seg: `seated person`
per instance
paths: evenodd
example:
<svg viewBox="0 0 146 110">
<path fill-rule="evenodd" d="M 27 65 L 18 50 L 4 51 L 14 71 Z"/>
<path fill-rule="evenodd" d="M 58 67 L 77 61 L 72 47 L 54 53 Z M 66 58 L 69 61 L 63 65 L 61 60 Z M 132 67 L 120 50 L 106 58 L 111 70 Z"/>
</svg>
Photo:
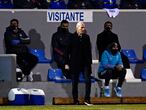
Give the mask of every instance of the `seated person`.
<svg viewBox="0 0 146 110">
<path fill-rule="evenodd" d="M 104 96 L 106 97 L 110 97 L 110 89 L 109 85 L 110 79 L 117 79 L 118 77 L 118 83 L 117 83 L 115 88 L 114 89 L 116 93 L 116 94 L 118 97 L 122 97 L 122 93 L 121 89 L 123 82 L 125 78 L 126 73 L 126 69 L 122 67 L 124 66 L 123 65 L 121 57 L 119 50 L 118 52 L 119 47 L 117 43 L 113 42 L 114 43 L 109 44 L 108 48 L 102 53 L 101 60 L 98 71 L 98 75 L 100 77 L 98 78 L 105 79 L 104 90 Z"/>
<path fill-rule="evenodd" d="M 33 68 L 37 63 L 38 62 L 38 58 L 29 52 L 29 50 L 27 46 L 25 45 L 30 43 L 30 39 L 20 27 L 19 29 L 19 21 L 16 19 L 12 19 L 10 22 L 10 27 L 9 25 L 6 29 L 6 32 L 4 34 L 4 41 L 6 50 L 6 54 L 15 54 L 17 55 L 16 59 L 17 63 L 17 65 L 22 71 L 25 76 L 28 77 L 28 76 Z M 19 81 L 20 81 L 23 79 L 21 78 Z M 18 77 L 17 80 L 18 82 Z"/>
</svg>

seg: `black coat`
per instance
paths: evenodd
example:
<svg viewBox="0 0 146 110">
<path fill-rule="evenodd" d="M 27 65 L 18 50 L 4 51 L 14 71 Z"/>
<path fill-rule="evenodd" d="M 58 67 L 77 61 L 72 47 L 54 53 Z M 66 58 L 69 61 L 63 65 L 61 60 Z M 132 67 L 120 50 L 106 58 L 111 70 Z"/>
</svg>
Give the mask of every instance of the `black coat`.
<svg viewBox="0 0 146 110">
<path fill-rule="evenodd" d="M 53 57 L 56 62 L 60 64 L 68 64 L 69 60 L 69 49 L 70 41 L 71 33 L 69 31 L 63 32 L 63 31 L 59 26 L 57 31 L 58 32 L 56 32 L 53 34 L 51 44 L 53 52 Z"/>
<path fill-rule="evenodd" d="M 106 50 L 108 45 L 112 43 L 113 42 L 119 43 L 117 44 L 120 46 L 119 49 L 121 49 L 120 43 L 119 42 L 117 34 L 114 33 L 110 31 L 104 31 L 102 32 L 101 33 L 97 35 L 96 44 L 99 54 L 99 62 L 101 60 L 101 56 L 104 50 Z"/>
<path fill-rule="evenodd" d="M 81 71 L 83 72 L 85 67 L 87 67 L 89 71 L 88 71 L 91 75 L 91 68 L 92 60 L 91 45 L 90 39 L 88 35 L 87 34 L 83 34 L 82 37 L 79 37 L 77 33 L 76 32 L 72 35 L 71 39 L 70 52 L 70 70 L 71 74 L 80 73 Z"/>
</svg>

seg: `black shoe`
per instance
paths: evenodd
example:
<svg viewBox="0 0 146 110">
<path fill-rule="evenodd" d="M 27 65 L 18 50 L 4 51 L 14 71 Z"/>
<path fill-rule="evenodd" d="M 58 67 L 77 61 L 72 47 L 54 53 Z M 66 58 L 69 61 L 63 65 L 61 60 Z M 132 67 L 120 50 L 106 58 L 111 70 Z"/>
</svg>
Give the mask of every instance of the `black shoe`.
<svg viewBox="0 0 146 110">
<path fill-rule="evenodd" d="M 73 103 L 73 105 L 79 105 L 79 101 L 77 100 L 76 99 Z"/>
<path fill-rule="evenodd" d="M 92 106 L 94 104 L 91 104 L 90 100 L 86 100 L 85 99 L 84 104 L 88 106 Z"/>
</svg>

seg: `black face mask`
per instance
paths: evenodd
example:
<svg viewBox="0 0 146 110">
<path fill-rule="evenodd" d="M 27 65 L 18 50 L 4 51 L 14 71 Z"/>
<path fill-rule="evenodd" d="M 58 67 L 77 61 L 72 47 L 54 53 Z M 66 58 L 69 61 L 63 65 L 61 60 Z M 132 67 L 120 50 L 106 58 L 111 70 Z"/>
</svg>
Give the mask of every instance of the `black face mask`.
<svg viewBox="0 0 146 110">
<path fill-rule="evenodd" d="M 111 27 L 105 27 L 106 32 L 107 31 L 111 31 Z"/>
<path fill-rule="evenodd" d="M 112 50 L 111 49 L 111 53 L 114 55 L 117 54 L 118 50 L 116 49 Z"/>
<path fill-rule="evenodd" d="M 68 32 L 68 29 L 65 28 L 61 28 L 62 32 L 64 33 Z"/>
<path fill-rule="evenodd" d="M 11 26 L 10 26 L 12 30 L 15 30 L 17 28 L 13 25 Z"/>
<path fill-rule="evenodd" d="M 17 30 L 16 26 L 12 26 L 14 25 L 10 26 L 13 32 L 14 33 L 18 33 L 18 28 Z"/>
</svg>

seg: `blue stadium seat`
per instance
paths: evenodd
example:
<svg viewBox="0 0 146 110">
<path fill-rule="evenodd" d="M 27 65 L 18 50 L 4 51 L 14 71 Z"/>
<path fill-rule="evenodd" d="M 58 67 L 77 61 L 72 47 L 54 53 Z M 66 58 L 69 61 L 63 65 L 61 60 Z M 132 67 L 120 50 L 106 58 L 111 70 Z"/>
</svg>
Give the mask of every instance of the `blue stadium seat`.
<svg viewBox="0 0 146 110">
<path fill-rule="evenodd" d="M 72 82 L 71 79 L 66 79 L 63 75 L 62 70 L 58 68 L 56 69 L 51 68 L 49 69 L 48 70 L 48 81 L 54 81 L 56 83 L 71 83 Z M 85 83 L 85 81 L 84 77 L 82 73 L 80 73 L 79 80 L 80 83 Z M 93 84 L 95 81 L 95 80 L 92 76 L 91 81 Z"/>
<path fill-rule="evenodd" d="M 142 69 L 140 73 L 140 77 L 142 81 L 146 81 L 146 69 Z"/>
<path fill-rule="evenodd" d="M 146 50 L 143 50 L 143 60 L 146 61 Z"/>
<path fill-rule="evenodd" d="M 79 80 L 80 83 L 85 83 L 85 79 L 84 78 L 83 73 L 80 73 Z M 91 83 L 94 83 L 95 82 L 95 78 L 94 80 L 92 76 L 91 79 Z"/>
<path fill-rule="evenodd" d="M 142 59 L 138 59 L 134 50 L 135 49 L 122 49 L 123 54 L 128 57 L 130 63 L 144 63 L 144 60 Z"/>
<path fill-rule="evenodd" d="M 67 8 L 64 0 L 51 0 L 50 4 L 50 8 L 53 9 L 66 9 Z"/>
<path fill-rule="evenodd" d="M 55 80 L 56 70 L 54 69 L 49 69 L 48 72 L 48 81 L 54 81 Z"/>
<path fill-rule="evenodd" d="M 116 0 L 103 0 L 103 8 L 110 9 L 117 8 L 119 6 L 116 4 Z"/>
<path fill-rule="evenodd" d="M 0 9 L 12 9 L 14 7 L 11 1 L 12 0 L 0 0 Z"/>
<path fill-rule="evenodd" d="M 38 63 L 51 63 L 53 61 L 51 59 L 47 59 L 45 56 L 45 51 L 42 49 L 35 49 L 31 48 L 29 49 L 32 54 L 38 57 L 39 60 Z"/>
<path fill-rule="evenodd" d="M 48 81 L 54 81 L 56 83 L 71 83 L 71 80 L 69 79 L 65 79 L 65 77 L 63 75 L 62 70 L 58 68 L 59 69 L 55 69 L 51 68 L 48 70 Z"/>
</svg>

